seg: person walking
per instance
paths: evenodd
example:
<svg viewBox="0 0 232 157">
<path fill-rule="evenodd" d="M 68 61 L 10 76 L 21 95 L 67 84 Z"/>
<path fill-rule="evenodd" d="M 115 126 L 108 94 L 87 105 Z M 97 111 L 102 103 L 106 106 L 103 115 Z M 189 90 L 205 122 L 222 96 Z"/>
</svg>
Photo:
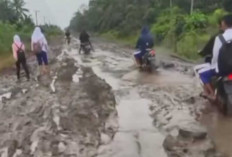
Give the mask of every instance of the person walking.
<svg viewBox="0 0 232 157">
<path fill-rule="evenodd" d="M 32 35 L 31 40 L 31 46 L 32 52 L 34 52 L 36 56 L 38 64 L 40 68 L 40 74 L 47 74 L 49 73 L 48 64 L 48 54 L 47 56 L 48 48 L 48 44 L 46 39 L 40 28 L 41 27 L 36 27 Z"/>
<path fill-rule="evenodd" d="M 30 76 L 28 68 L 26 61 L 25 50 L 25 46 L 21 41 L 20 37 L 17 35 L 15 35 L 13 39 L 12 49 L 13 51 L 13 56 L 16 62 L 16 68 L 17 80 L 20 81 L 20 74 L 21 64 L 23 68 L 24 68 L 28 82 L 30 80 Z"/>
</svg>

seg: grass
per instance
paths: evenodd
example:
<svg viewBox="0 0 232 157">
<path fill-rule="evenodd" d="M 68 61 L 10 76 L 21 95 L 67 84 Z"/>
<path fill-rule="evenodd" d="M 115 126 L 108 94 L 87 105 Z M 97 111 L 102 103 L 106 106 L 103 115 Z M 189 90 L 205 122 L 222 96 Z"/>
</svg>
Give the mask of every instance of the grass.
<svg viewBox="0 0 232 157">
<path fill-rule="evenodd" d="M 137 33 L 136 35 L 127 36 L 125 37 L 119 36 L 117 31 L 110 31 L 100 34 L 100 36 L 109 40 L 120 43 L 121 44 L 123 44 L 130 47 L 135 47 L 136 42 L 137 42 L 138 37 Z"/>
<path fill-rule="evenodd" d="M 1 60 L 0 65 L 0 71 L 11 66 L 15 63 L 15 61 L 11 53 L 8 54 L 10 55 L 4 55 L 0 56 L 0 62 Z"/>
</svg>

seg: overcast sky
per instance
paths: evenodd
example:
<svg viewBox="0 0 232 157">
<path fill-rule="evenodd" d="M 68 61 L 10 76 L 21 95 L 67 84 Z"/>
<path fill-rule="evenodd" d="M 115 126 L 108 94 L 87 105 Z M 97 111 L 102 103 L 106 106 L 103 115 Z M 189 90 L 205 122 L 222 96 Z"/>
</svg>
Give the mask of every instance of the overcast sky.
<svg viewBox="0 0 232 157">
<path fill-rule="evenodd" d="M 73 16 L 76 11 L 81 7 L 85 5 L 86 7 L 88 4 L 89 0 L 25 0 L 26 4 L 26 6 L 30 11 L 30 12 L 34 20 L 35 18 L 35 11 L 38 10 L 38 20 L 39 24 L 43 24 L 44 22 L 58 25 L 62 28 L 64 28 L 69 25 L 70 20 Z"/>
</svg>

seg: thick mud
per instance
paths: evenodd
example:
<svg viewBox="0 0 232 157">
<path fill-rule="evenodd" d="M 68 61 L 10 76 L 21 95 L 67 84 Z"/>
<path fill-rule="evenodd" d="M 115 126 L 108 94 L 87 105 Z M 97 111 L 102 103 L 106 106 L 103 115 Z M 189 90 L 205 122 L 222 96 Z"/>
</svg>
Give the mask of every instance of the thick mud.
<svg viewBox="0 0 232 157">
<path fill-rule="evenodd" d="M 25 157 L 29 156 L 42 157 L 83 157 L 198 157 L 225 157 L 220 152 L 230 155 L 228 140 L 231 136 L 223 138 L 222 134 L 228 134 L 230 129 L 229 121 L 222 123 L 223 119 L 213 111 L 202 117 L 206 102 L 198 96 L 201 91 L 201 87 L 194 75 L 192 69 L 193 65 L 164 55 L 158 55 L 160 66 L 157 72 L 152 74 L 138 71 L 135 66 L 130 49 L 122 48 L 116 45 L 95 40 L 95 52 L 87 56 L 78 54 L 78 45 L 74 39 L 72 45 L 62 47 L 58 46 L 53 48 L 51 55 L 51 77 L 37 77 L 35 60 L 30 59 L 30 65 L 34 80 L 29 82 L 23 81 L 19 84 L 15 82 L 15 76 L 11 72 L 0 77 L 1 82 L 0 87 L 0 157 Z M 224 128 L 229 128 L 225 132 Z"/>
<path fill-rule="evenodd" d="M 232 139 L 232 133 L 231 135 L 232 129 L 232 119 L 224 116 L 217 112 L 217 110 L 211 110 L 210 112 L 202 116 L 201 121 L 205 126 L 207 126 L 210 138 L 214 139 L 215 143 L 216 143 L 216 147 L 219 151 L 223 152 L 229 157 L 231 157 L 232 155 L 231 143 Z"/>
<path fill-rule="evenodd" d="M 76 61 L 69 57 L 62 55 L 57 63 L 56 58 L 51 65 L 51 77 L 40 77 L 38 82 L 34 81 L 17 83 L 14 75 L 1 77 L 1 83 L 5 83 L 1 89 L 0 132 L 0 153 L 1 157 L 25 157 L 30 156 L 41 157 L 56 156 L 79 157 L 96 156 L 98 147 L 101 143 L 102 137 L 112 138 L 117 127 L 117 123 L 114 121 L 116 116 L 115 107 L 115 99 L 110 86 L 104 81 L 95 75 L 90 68 L 78 67 Z M 79 77 L 79 82 L 73 82 L 73 75 L 80 70 L 84 71 Z M 30 66 L 33 67 L 34 63 L 30 63 Z M 31 73 L 35 77 L 36 73 Z"/>
</svg>

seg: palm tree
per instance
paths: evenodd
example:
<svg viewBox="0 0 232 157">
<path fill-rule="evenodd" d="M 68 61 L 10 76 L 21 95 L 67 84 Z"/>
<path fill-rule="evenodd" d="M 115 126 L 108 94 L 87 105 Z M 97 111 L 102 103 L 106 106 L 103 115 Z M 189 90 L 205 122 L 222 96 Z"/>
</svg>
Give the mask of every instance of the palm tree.
<svg viewBox="0 0 232 157">
<path fill-rule="evenodd" d="M 29 10 L 25 8 L 24 9 L 25 4 L 24 0 L 13 0 L 11 4 L 11 6 L 14 10 L 19 19 L 19 20 L 23 20 L 27 18 L 27 14 L 26 14 Z"/>
<path fill-rule="evenodd" d="M 8 0 L 0 0 L 0 20 L 5 21 L 3 22 L 8 21 L 12 22 L 16 20 L 17 20 L 17 18 L 14 11 L 11 7 L 10 5 L 10 1 Z"/>
</svg>

